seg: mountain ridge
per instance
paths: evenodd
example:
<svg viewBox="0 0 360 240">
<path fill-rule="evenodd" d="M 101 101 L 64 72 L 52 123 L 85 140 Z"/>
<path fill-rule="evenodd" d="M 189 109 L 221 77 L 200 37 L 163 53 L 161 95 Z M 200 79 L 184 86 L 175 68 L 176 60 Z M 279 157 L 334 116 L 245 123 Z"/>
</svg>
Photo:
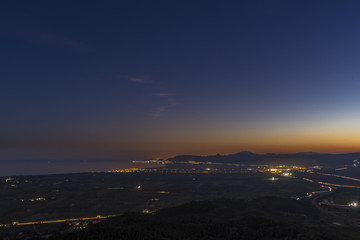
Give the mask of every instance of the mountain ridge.
<svg viewBox="0 0 360 240">
<path fill-rule="evenodd" d="M 304 161 L 310 164 L 334 164 L 339 163 L 336 165 L 347 164 L 352 164 L 352 161 L 360 159 L 360 152 L 346 153 L 329 153 L 307 152 L 290 153 L 282 154 L 272 153 L 258 154 L 246 151 L 242 151 L 237 153 L 224 155 L 220 155 L 220 154 L 204 156 L 198 155 L 179 155 L 166 160 L 178 163 L 193 161 L 198 162 L 232 163 L 255 162 L 268 162 L 276 160 L 288 160 L 288 163 L 295 162 Z"/>
</svg>

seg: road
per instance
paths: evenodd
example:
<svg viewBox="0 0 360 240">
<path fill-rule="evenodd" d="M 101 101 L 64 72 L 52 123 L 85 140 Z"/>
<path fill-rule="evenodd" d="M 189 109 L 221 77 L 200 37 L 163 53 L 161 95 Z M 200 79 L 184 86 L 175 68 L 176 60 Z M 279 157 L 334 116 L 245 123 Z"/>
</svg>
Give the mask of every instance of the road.
<svg viewBox="0 0 360 240">
<path fill-rule="evenodd" d="M 348 218 L 338 215 L 335 213 L 327 210 L 318 205 L 318 199 L 328 196 L 329 196 L 335 192 L 335 190 L 327 192 L 319 193 L 312 199 L 312 204 L 319 210 L 324 213 L 328 215 L 330 215 L 342 221 L 347 224 L 354 226 L 360 226 L 360 225 L 358 222 Z"/>
<path fill-rule="evenodd" d="M 0 227 L 6 227 L 14 225 L 20 226 L 27 225 L 43 224 L 58 223 L 76 221 L 81 221 L 90 220 L 103 219 L 116 216 L 118 215 L 111 215 L 103 216 L 99 215 L 95 217 L 73 218 L 66 219 L 52 220 L 41 221 L 25 222 L 15 222 L 8 224 L 0 224 Z"/>
<path fill-rule="evenodd" d="M 327 192 L 318 193 L 313 195 L 312 204 L 319 210 L 324 213 L 328 215 L 330 215 L 342 221 L 347 224 L 355 226 L 360 226 L 359 222 L 339 215 L 333 212 L 327 210 L 318 205 L 318 199 L 328 196 L 334 193 L 335 192 L 334 188 L 329 188 L 331 189 Z M 350 188 L 359 189 L 360 187 L 360 186 L 354 185 L 346 185 L 330 183 L 318 181 L 306 178 L 303 178 L 303 180 L 311 182 L 314 182 L 322 185 L 336 187 Z M 316 174 L 330 176 L 356 181 L 360 181 L 360 179 L 339 175 L 322 173 L 318 173 Z"/>
</svg>

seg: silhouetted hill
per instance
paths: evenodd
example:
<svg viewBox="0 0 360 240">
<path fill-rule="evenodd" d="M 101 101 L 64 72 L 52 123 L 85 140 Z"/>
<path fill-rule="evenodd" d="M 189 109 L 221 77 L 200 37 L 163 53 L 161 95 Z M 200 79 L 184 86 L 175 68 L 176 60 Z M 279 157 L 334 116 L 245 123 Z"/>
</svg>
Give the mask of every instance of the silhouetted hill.
<svg viewBox="0 0 360 240">
<path fill-rule="evenodd" d="M 259 157 L 260 156 L 251 152 L 240 152 L 235 154 L 223 155 L 218 154 L 216 155 L 205 156 L 187 155 L 181 155 L 171 158 L 167 159 L 175 162 L 185 162 L 189 161 L 206 162 L 218 162 L 229 163 L 233 163 L 241 161 L 249 161 L 258 160 Z"/>
<path fill-rule="evenodd" d="M 329 153 L 304 152 L 292 154 L 276 154 L 272 153 L 262 154 L 255 154 L 251 152 L 240 152 L 235 154 L 223 155 L 198 156 L 194 155 L 182 155 L 167 159 L 178 163 L 190 161 L 203 162 L 228 163 L 247 163 L 256 162 L 271 163 L 275 162 L 291 164 L 314 165 L 339 166 L 347 165 L 351 165 L 353 160 L 357 159 L 358 161 L 360 158 L 360 153 L 329 154 Z"/>
<path fill-rule="evenodd" d="M 295 154 L 298 155 L 317 155 L 321 153 L 313 152 L 299 152 Z"/>
<path fill-rule="evenodd" d="M 288 239 L 299 240 L 332 240 L 359 239 L 360 235 L 357 229 L 349 227 L 329 227 L 327 217 L 323 215 L 307 201 L 300 201 L 271 197 L 265 197 L 246 202 L 239 200 L 229 200 L 225 199 L 213 201 L 193 202 L 176 207 L 161 210 L 153 214 L 129 213 L 109 219 L 95 225 L 91 225 L 86 229 L 51 239 L 98 239 L 111 240 L 115 239 L 130 240 L 137 240 L 144 239 L 151 240 L 166 239 L 211 240 L 229 239 L 252 240 Z"/>
<path fill-rule="evenodd" d="M 298 201 L 290 199 L 271 197 L 263 197 L 251 201 L 235 200 L 223 199 L 221 200 L 211 201 L 193 202 L 179 206 L 158 211 L 156 215 L 166 219 L 179 221 L 182 218 L 186 220 L 197 218 L 201 219 L 214 218 L 225 220 L 236 218 L 239 216 L 248 216 L 267 217 L 273 219 L 283 220 L 302 223 L 324 223 L 325 219 L 317 209 L 308 201 Z"/>
</svg>

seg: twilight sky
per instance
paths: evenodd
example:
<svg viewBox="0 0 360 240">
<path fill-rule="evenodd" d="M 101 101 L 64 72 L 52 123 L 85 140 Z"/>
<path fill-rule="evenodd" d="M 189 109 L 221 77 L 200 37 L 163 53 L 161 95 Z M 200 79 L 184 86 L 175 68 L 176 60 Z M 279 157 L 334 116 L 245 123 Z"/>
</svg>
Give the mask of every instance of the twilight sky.
<svg viewBox="0 0 360 240">
<path fill-rule="evenodd" d="M 246 150 L 258 153 L 273 152 L 279 153 L 305 151 L 334 152 L 360 152 L 360 1 L 305 0 L 239 1 L 141 1 L 122 1 L 3 1 L 0 6 L 0 159 L 63 159 L 167 157 L 179 154 L 223 154 Z"/>
</svg>

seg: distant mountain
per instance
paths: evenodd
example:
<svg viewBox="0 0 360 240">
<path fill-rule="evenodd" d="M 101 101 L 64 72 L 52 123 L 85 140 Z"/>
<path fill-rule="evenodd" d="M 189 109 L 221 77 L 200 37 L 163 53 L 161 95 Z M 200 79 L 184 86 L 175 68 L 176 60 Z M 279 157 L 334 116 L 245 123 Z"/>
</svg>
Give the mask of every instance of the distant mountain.
<svg viewBox="0 0 360 240">
<path fill-rule="evenodd" d="M 245 152 L 234 153 L 236 154 L 222 155 L 219 154 L 215 155 L 206 156 L 186 155 L 181 155 L 171 158 L 167 159 L 175 162 L 185 162 L 189 161 L 206 162 L 217 162 L 230 163 L 234 163 L 240 161 L 247 161 L 258 160 L 258 159 L 260 155 L 255 154 L 251 152 L 247 152 L 243 151 Z"/>
<path fill-rule="evenodd" d="M 164 209 L 152 214 L 128 213 L 118 217 L 111 218 L 82 230 L 56 237 L 50 239 L 73 240 L 94 239 L 113 240 L 117 239 L 128 240 L 156 240 L 160 239 L 165 240 L 175 239 L 202 240 L 238 239 L 243 240 L 285 240 L 289 239 L 296 240 L 310 239 L 315 240 L 333 240 L 360 239 L 360 234 L 356 228 L 344 227 L 331 227 L 331 221 L 312 205 L 309 201 L 295 200 L 271 197 L 265 197 L 246 202 L 241 200 L 222 200 L 199 202 L 193 202 L 176 207 Z"/>
<path fill-rule="evenodd" d="M 314 152 L 300 152 L 296 153 L 296 155 L 317 155 L 320 153 Z"/>
<path fill-rule="evenodd" d="M 331 166 L 336 165 L 342 166 L 347 164 L 351 165 L 353 160 L 360 160 L 360 153 L 351 153 L 333 154 L 327 153 L 307 152 L 303 152 L 291 154 L 274 154 L 276 153 L 258 154 L 244 151 L 238 153 L 226 155 L 219 155 L 221 154 L 207 156 L 185 155 L 181 155 L 167 159 L 169 160 L 178 163 L 191 161 L 200 162 L 232 163 L 255 162 L 260 162 L 269 163 L 274 162 L 291 164 L 290 163 L 296 164 L 301 163 L 304 165 L 322 165 Z"/>
</svg>

